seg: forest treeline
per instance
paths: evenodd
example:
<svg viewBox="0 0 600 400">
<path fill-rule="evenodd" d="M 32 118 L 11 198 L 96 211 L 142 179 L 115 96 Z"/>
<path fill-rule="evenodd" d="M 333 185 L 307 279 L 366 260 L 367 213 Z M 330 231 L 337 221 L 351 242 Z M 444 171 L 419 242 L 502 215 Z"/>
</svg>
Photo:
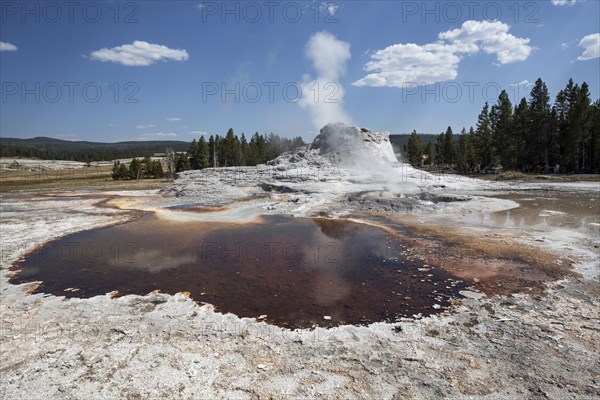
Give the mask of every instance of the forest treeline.
<svg viewBox="0 0 600 400">
<path fill-rule="evenodd" d="M 514 108 L 505 90 L 501 92 L 496 103 L 491 106 L 486 102 L 478 117 L 476 128 L 471 127 L 468 132 L 464 127 L 459 135 L 455 135 L 451 127 L 437 137 L 435 142 L 422 143 L 419 134 L 414 130 L 403 150 L 410 165 L 436 167 L 453 170 L 460 173 L 486 173 L 502 169 L 529 172 L 600 173 L 600 99 L 592 103 L 587 83 L 575 84 L 571 78 L 565 88 L 558 93 L 552 105 L 546 84 L 539 78 L 532 89 L 528 99 L 523 97 Z"/>
<path fill-rule="evenodd" d="M 28 139 L 0 138 L 0 156 L 7 157 L 37 158 L 45 160 L 64 160 L 85 162 L 100 161 L 108 161 L 118 159 L 133 159 L 129 164 L 116 161 L 113 165 L 112 177 L 116 180 L 151 178 L 162 178 L 168 174 L 167 165 L 172 162 L 173 172 L 212 167 L 239 166 L 252 166 L 264 163 L 275 158 L 284 152 L 305 145 L 301 137 L 290 139 L 271 133 L 265 136 L 255 132 L 248 142 L 244 133 L 239 138 L 230 128 L 225 136 L 211 135 L 207 141 L 203 136 L 190 142 L 166 141 L 107 143 L 75 142 L 43 137 Z M 150 155 L 158 153 L 163 155 L 167 149 L 172 150 L 172 161 L 166 160 L 162 163 L 156 160 L 152 161 Z M 132 158 L 145 154 L 144 159 Z"/>
<path fill-rule="evenodd" d="M 121 180 L 171 177 L 169 171 L 180 172 L 192 169 L 200 169 L 214 167 L 243 166 L 253 166 L 264 163 L 275 158 L 285 151 L 292 150 L 305 144 L 301 137 L 291 139 L 283 138 L 273 132 L 266 137 L 256 132 L 248 142 L 243 132 L 240 138 L 234 134 L 233 129 L 229 129 L 225 136 L 211 135 L 207 141 L 202 135 L 198 140 L 193 139 L 187 152 L 173 152 L 171 148 L 164 159 L 165 169 L 162 162 L 158 160 L 152 160 L 148 155 L 141 161 L 135 157 L 128 165 L 119 161 L 114 162 L 112 172 L 113 180 Z"/>
<path fill-rule="evenodd" d="M 132 159 L 128 166 L 124 163 L 122 163 L 118 160 L 113 163 L 112 176 L 113 180 L 120 180 L 158 178 L 163 178 L 165 175 L 161 161 L 157 160 L 152 160 L 148 155 L 141 161 L 136 158 Z"/>
<path fill-rule="evenodd" d="M 284 152 L 292 150 L 305 144 L 301 137 L 296 137 L 292 139 L 283 138 L 273 132 L 266 136 L 256 133 L 248 140 L 243 132 L 239 138 L 234 133 L 233 129 L 229 129 L 225 136 L 212 135 L 206 140 L 202 135 L 197 142 L 195 138 L 191 143 L 187 154 L 178 154 L 175 161 L 176 173 L 187 169 L 200 169 L 212 167 L 253 166 L 264 163 L 275 158 Z"/>
<path fill-rule="evenodd" d="M 50 138 L 39 137 L 31 139 L 0 138 L 0 156 L 7 157 L 37 158 L 44 160 L 61 160 L 85 162 L 102 161 L 109 161 L 117 159 L 127 159 L 155 153 L 164 153 L 166 148 L 170 147 L 177 151 L 186 151 L 189 143 L 181 141 L 136 141 L 113 143 L 81 142 L 75 142 Z"/>
</svg>

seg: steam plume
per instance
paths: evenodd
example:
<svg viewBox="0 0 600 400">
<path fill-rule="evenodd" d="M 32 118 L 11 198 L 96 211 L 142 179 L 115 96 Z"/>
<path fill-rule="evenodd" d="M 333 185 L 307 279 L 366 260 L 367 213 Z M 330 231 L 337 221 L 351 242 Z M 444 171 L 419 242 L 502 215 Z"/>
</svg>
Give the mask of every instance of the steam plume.
<svg viewBox="0 0 600 400">
<path fill-rule="evenodd" d="M 314 81 L 310 76 L 305 75 L 301 84 L 302 96 L 299 101 L 299 105 L 308 112 L 316 132 L 329 122 L 344 122 L 351 125 L 352 120 L 343 108 L 344 89 L 339 82 L 340 78 L 345 74 L 347 61 L 351 58 L 350 44 L 339 40 L 329 32 L 324 31 L 313 34 L 305 46 L 305 54 L 312 62 L 313 66 L 317 73 L 317 77 Z"/>
</svg>

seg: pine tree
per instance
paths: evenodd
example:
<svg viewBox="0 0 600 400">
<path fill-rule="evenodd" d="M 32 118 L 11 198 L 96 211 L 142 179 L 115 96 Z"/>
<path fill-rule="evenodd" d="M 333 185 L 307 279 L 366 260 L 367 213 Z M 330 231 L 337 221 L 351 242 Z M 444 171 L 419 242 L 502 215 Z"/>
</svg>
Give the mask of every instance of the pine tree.
<svg viewBox="0 0 600 400">
<path fill-rule="evenodd" d="M 413 130 L 407 144 L 407 155 L 408 161 L 411 165 L 416 166 L 421 166 L 422 160 L 422 148 L 419 135 L 417 134 L 416 130 Z"/>
<path fill-rule="evenodd" d="M 216 135 L 215 138 L 215 143 L 217 150 L 217 165 L 220 167 L 224 167 L 228 166 L 227 161 L 227 141 L 225 136 L 223 137 L 218 136 L 220 135 Z"/>
<path fill-rule="evenodd" d="M 266 142 L 263 136 L 256 132 L 253 136 L 250 143 L 250 147 L 252 148 L 251 152 L 254 153 L 254 160 L 255 164 L 253 165 L 261 164 L 267 161 L 266 156 Z"/>
<path fill-rule="evenodd" d="M 575 172 L 577 168 L 577 150 L 579 138 L 579 133 L 574 127 L 573 119 L 575 112 L 573 109 L 577 99 L 577 93 L 579 90 L 578 84 L 576 86 L 571 78 L 563 91 L 559 92 L 555 104 L 558 103 L 559 137 L 562 164 L 561 169 L 568 172 Z"/>
<path fill-rule="evenodd" d="M 133 158 L 131 162 L 129 168 L 129 175 L 131 179 L 139 179 L 143 173 L 142 168 L 142 166 L 140 160 L 136 158 Z"/>
<path fill-rule="evenodd" d="M 147 177 L 152 177 L 153 175 L 153 164 L 151 159 L 150 156 L 146 156 L 142 161 L 142 177 L 146 178 Z"/>
<path fill-rule="evenodd" d="M 199 162 L 199 153 L 198 155 L 199 148 L 198 144 L 196 140 L 197 139 L 193 139 L 190 145 L 188 152 L 190 159 L 190 163 L 191 169 L 200 169 Z"/>
<path fill-rule="evenodd" d="M 466 146 L 466 158 L 467 168 L 469 172 L 479 172 L 478 163 L 478 158 L 475 150 L 477 147 L 477 136 L 473 127 L 470 127 L 468 138 Z"/>
<path fill-rule="evenodd" d="M 600 98 L 591 106 L 590 129 L 591 133 L 590 138 L 590 172 L 596 173 L 600 173 Z"/>
<path fill-rule="evenodd" d="M 574 130 L 578 131 L 577 150 L 577 165 L 576 172 L 580 173 L 589 172 L 589 167 L 591 163 L 590 157 L 591 139 L 592 135 L 590 131 L 592 112 L 589 90 L 587 83 L 583 82 L 577 94 L 576 103 L 573 110 L 574 112 L 573 118 Z"/>
<path fill-rule="evenodd" d="M 177 155 L 175 165 L 175 172 L 180 172 L 185 171 L 190 169 L 190 161 L 187 153 L 182 153 Z"/>
<path fill-rule="evenodd" d="M 463 128 L 459 136 L 457 146 L 456 144 L 455 160 L 456 168 L 459 173 L 463 174 L 467 173 L 468 169 L 467 164 L 467 143 L 468 139 L 467 134 L 465 128 Z"/>
<path fill-rule="evenodd" d="M 218 166 L 217 153 L 217 144 L 213 135 L 211 135 L 208 142 L 209 156 L 209 167 L 213 168 Z"/>
<path fill-rule="evenodd" d="M 197 167 L 200 169 L 206 168 L 210 166 L 209 162 L 210 154 L 209 150 L 209 146 L 203 136 L 200 136 L 198 143 L 198 149 L 196 157 L 197 159 Z"/>
<path fill-rule="evenodd" d="M 553 149 L 558 148 L 558 160 L 561 171 L 570 172 L 590 172 L 594 170 L 595 139 L 599 133 L 593 129 L 595 112 L 590 98 L 588 86 L 585 82 L 580 86 L 570 79 L 565 88 L 557 94 L 552 110 L 556 120 L 554 135 Z"/>
<path fill-rule="evenodd" d="M 452 167 L 454 160 L 454 151 L 453 134 L 452 130 L 450 126 L 448 126 L 444 138 L 443 146 L 444 150 L 444 157 L 445 163 Z"/>
<path fill-rule="evenodd" d="M 233 129 L 230 128 L 227 133 L 223 141 L 223 149 L 222 153 L 224 160 L 224 166 L 236 166 L 236 153 L 235 144 L 236 138 L 234 134 Z"/>
<path fill-rule="evenodd" d="M 236 135 L 233 140 L 232 151 L 232 165 L 237 166 L 243 165 L 242 164 L 242 160 L 243 158 L 241 144 L 239 139 Z"/>
<path fill-rule="evenodd" d="M 551 109 L 549 117 L 548 128 L 548 159 L 549 167 L 555 172 L 559 172 L 561 159 L 560 154 L 559 129 L 559 125 L 557 113 L 554 109 Z"/>
<path fill-rule="evenodd" d="M 164 176 L 164 172 L 162 167 L 162 163 L 160 161 L 156 160 L 152 162 L 152 176 L 155 178 L 161 178 Z"/>
<path fill-rule="evenodd" d="M 522 98 L 519 104 L 515 108 L 513 116 L 513 140 L 515 144 L 515 151 L 513 155 L 515 162 L 516 169 L 521 170 L 525 168 L 526 159 L 528 150 L 527 149 L 527 138 L 530 124 L 529 119 L 529 106 L 526 99 Z"/>
<path fill-rule="evenodd" d="M 302 146 L 306 145 L 306 144 L 300 136 L 293 138 L 291 144 L 291 149 L 295 149 Z"/>
<path fill-rule="evenodd" d="M 267 161 L 267 149 L 266 140 L 264 136 L 259 134 L 257 143 L 258 153 L 258 159 L 261 164 Z"/>
<path fill-rule="evenodd" d="M 429 166 L 432 167 L 435 165 L 435 148 L 434 144 L 430 141 L 426 144 L 425 153 L 427 156 L 427 161 Z"/>
<path fill-rule="evenodd" d="M 445 137 L 444 133 L 442 133 L 436 138 L 435 151 L 436 155 L 435 157 L 436 163 L 436 165 L 440 166 L 444 165 L 446 161 L 445 158 Z"/>
<path fill-rule="evenodd" d="M 116 160 L 113 165 L 112 172 L 112 178 L 113 180 L 117 180 L 122 179 L 120 175 L 120 161 Z"/>
<path fill-rule="evenodd" d="M 569 105 L 568 96 L 569 86 L 573 87 L 573 81 L 570 79 L 566 89 L 559 91 L 556 97 L 552 110 L 556 119 L 557 138 L 559 151 L 558 158 L 559 165 L 562 163 L 561 169 L 566 170 L 568 169 L 567 165 L 570 164 L 567 159 L 568 137 L 568 127 Z"/>
<path fill-rule="evenodd" d="M 258 164 L 258 149 L 257 138 L 256 140 L 257 135 L 253 135 L 255 136 L 252 136 L 248 145 L 248 149 L 245 155 L 246 165 L 250 166 L 254 166 Z"/>
<path fill-rule="evenodd" d="M 490 172 L 494 165 L 495 152 L 493 147 L 493 143 L 491 133 L 489 111 L 489 104 L 486 102 L 479 116 L 476 131 L 477 140 L 476 141 L 477 146 L 476 151 L 478 155 L 478 161 L 481 171 L 486 172 Z"/>
<path fill-rule="evenodd" d="M 280 137 L 271 132 L 267 138 L 265 142 L 265 161 L 270 160 L 275 158 L 284 151 L 285 151 L 285 147 L 284 143 Z"/>
<path fill-rule="evenodd" d="M 526 165 L 532 170 L 538 170 L 542 168 L 547 172 L 550 166 L 549 161 L 550 136 L 549 127 L 550 113 L 549 96 L 546 84 L 538 77 L 530 94 L 529 109 L 529 120 L 530 124 L 529 131 L 526 142 L 529 150 L 527 156 Z"/>
<path fill-rule="evenodd" d="M 505 170 L 516 168 L 516 161 L 513 156 L 515 152 L 516 145 L 512 127 L 513 121 L 513 116 L 512 105 L 508 95 L 504 89 L 500 94 L 498 98 L 497 104 L 492 107 L 491 117 L 492 133 L 494 147 L 499 158 L 499 161 Z"/>
<path fill-rule="evenodd" d="M 124 163 L 120 163 L 118 171 L 118 175 L 120 180 L 129 179 L 130 177 L 130 172 L 127 167 Z"/>
<path fill-rule="evenodd" d="M 241 136 L 240 142 L 241 160 L 240 165 L 249 165 L 247 159 L 249 155 L 249 145 L 246 138 L 244 133 L 242 133 Z"/>
</svg>

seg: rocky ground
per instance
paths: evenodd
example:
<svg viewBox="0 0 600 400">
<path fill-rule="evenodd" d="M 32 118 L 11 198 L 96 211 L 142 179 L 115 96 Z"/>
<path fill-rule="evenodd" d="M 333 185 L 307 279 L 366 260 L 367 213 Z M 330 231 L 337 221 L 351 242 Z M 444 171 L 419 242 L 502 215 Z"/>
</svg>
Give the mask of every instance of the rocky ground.
<svg viewBox="0 0 600 400">
<path fill-rule="evenodd" d="M 553 193 L 569 193 L 598 201 L 600 188 L 597 182 L 526 183 L 488 182 L 450 176 L 433 176 L 377 155 L 375 163 L 353 159 L 354 167 L 344 164 L 344 158 L 321 145 L 301 149 L 260 167 L 184 173 L 165 191 L 98 193 L 53 196 L 11 195 L 2 197 L 0 221 L 2 225 L 0 285 L 0 396 L 7 399 L 78 398 L 101 399 L 190 398 L 261 398 L 518 399 L 587 399 L 600 397 L 600 264 L 597 253 L 600 237 L 585 230 L 560 226 L 492 227 L 464 222 L 465 215 L 486 213 L 518 206 L 513 200 L 497 199 L 492 195 L 520 192 L 548 198 Z M 68 299 L 40 294 L 29 295 L 32 285 L 9 285 L 11 263 L 37 246 L 68 233 L 125 221 L 138 211 L 155 212 L 163 218 L 241 219 L 264 213 L 302 216 L 325 215 L 336 219 L 358 211 L 375 215 L 409 215 L 408 224 L 438 224 L 482 242 L 502 234 L 570 261 L 576 275 L 547 283 L 544 293 L 523 291 L 507 295 L 487 296 L 475 290 L 467 291 L 445 314 L 360 327 L 348 326 L 291 331 L 251 319 L 217 313 L 211 305 L 199 306 L 183 293 L 172 296 L 158 293 L 114 298 L 109 294 L 88 299 Z M 355 135 L 369 140 L 370 154 L 388 154 L 385 137 L 365 132 Z M 171 207 L 194 206 L 227 206 L 220 213 L 176 212 Z M 110 198 L 109 207 L 97 204 Z"/>
</svg>

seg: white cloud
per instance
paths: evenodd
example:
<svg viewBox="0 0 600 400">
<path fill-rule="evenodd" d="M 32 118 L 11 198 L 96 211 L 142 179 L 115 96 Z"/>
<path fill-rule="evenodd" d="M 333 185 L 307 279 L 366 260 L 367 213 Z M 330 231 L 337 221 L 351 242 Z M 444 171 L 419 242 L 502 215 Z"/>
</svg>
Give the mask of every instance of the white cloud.
<svg viewBox="0 0 600 400">
<path fill-rule="evenodd" d="M 570 47 L 570 44 L 568 43 L 561 43 L 561 48 L 562 50 L 566 49 Z"/>
<path fill-rule="evenodd" d="M 332 18 L 339 10 L 339 4 L 332 2 L 321 2 L 319 5 L 319 11 L 322 12 L 327 12 Z M 312 6 L 313 8 L 316 3 L 312 3 L 306 6 L 307 11 L 308 10 L 312 10 Z M 330 22 L 332 21 L 331 19 Z"/>
<path fill-rule="evenodd" d="M 531 84 L 533 83 L 528 80 L 522 80 L 522 81 L 510 84 L 509 86 L 512 88 L 515 88 L 520 86 L 524 86 L 533 85 Z"/>
<path fill-rule="evenodd" d="M 139 124 L 134 127 L 137 129 L 145 129 L 150 128 L 155 126 L 152 124 Z"/>
<path fill-rule="evenodd" d="M 337 4 L 333 3 L 329 3 L 326 5 L 326 9 L 328 13 L 332 16 L 334 15 L 338 12 L 339 8 L 339 7 Z"/>
<path fill-rule="evenodd" d="M 190 135 L 199 136 L 204 136 L 209 134 L 205 131 L 198 130 L 194 130 L 187 133 Z"/>
<path fill-rule="evenodd" d="M 181 118 L 177 117 L 171 117 L 167 118 L 167 121 L 172 122 L 182 121 L 181 120 Z"/>
<path fill-rule="evenodd" d="M 556 6 L 573 5 L 578 1 L 576 0 L 551 0 L 551 3 Z"/>
<path fill-rule="evenodd" d="M 317 130 L 330 122 L 342 122 L 351 123 L 351 119 L 343 108 L 343 99 L 345 92 L 339 81 L 346 71 L 346 65 L 351 56 L 349 44 L 339 40 L 331 33 L 323 31 L 316 33 L 310 38 L 305 47 L 305 54 L 312 62 L 314 68 L 317 72 L 317 78 L 313 81 L 309 76 L 305 75 L 301 84 L 302 96 L 298 102 L 300 106 L 308 112 L 314 126 Z"/>
<path fill-rule="evenodd" d="M 371 54 L 371 61 L 366 64 L 364 68 L 369 74 L 353 83 L 356 86 L 397 87 L 401 88 L 409 84 L 432 84 L 441 81 L 455 79 L 458 74 L 458 67 L 463 55 L 476 53 L 481 50 L 488 54 L 495 54 L 500 64 L 504 64 L 526 60 L 533 49 L 528 45 L 529 39 L 516 37 L 509 33 L 509 26 L 499 21 L 490 22 L 486 21 L 466 21 L 460 28 L 443 32 L 438 35 L 439 41 L 422 45 L 412 43 L 404 44 L 395 44 Z"/>
<path fill-rule="evenodd" d="M 91 59 L 106 62 L 113 62 L 128 66 L 148 66 L 158 61 L 164 60 L 185 61 L 190 57 L 185 49 L 171 49 L 162 45 L 154 44 L 143 41 L 135 41 L 132 43 L 110 48 L 105 48 L 92 52 L 90 56 Z"/>
<path fill-rule="evenodd" d="M 0 41 L 0 51 L 15 51 L 18 49 L 17 46 L 7 42 L 4 42 Z"/>
<path fill-rule="evenodd" d="M 594 59 L 600 57 L 600 33 L 596 33 L 585 36 L 579 43 L 578 46 L 585 49 L 583 53 L 576 60 L 582 61 Z"/>
<path fill-rule="evenodd" d="M 381 87 L 402 87 L 408 83 L 428 84 L 456 78 L 458 65 L 461 59 L 455 52 L 455 48 L 439 42 L 421 46 L 416 44 L 397 44 L 375 52 L 371 56 L 372 60 L 365 65 L 365 71 L 373 72 L 352 84 L 360 87 L 366 86 Z"/>
<path fill-rule="evenodd" d="M 481 49 L 488 54 L 496 54 L 498 61 L 503 64 L 526 60 L 529 56 L 532 50 L 528 44 L 530 40 L 526 38 L 519 38 L 514 36 L 508 32 L 510 28 L 507 24 L 497 21 L 492 22 L 486 21 L 471 21 L 464 22 L 461 28 L 439 33 L 439 39 L 450 41 L 456 48 L 458 53 L 476 53 Z"/>
</svg>

